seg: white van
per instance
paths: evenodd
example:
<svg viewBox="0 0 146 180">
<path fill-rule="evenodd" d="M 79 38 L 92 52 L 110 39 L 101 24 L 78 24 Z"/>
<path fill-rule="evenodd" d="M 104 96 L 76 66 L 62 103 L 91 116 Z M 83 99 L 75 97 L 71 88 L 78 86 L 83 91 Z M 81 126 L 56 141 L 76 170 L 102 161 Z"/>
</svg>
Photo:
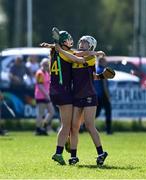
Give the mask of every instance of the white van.
<svg viewBox="0 0 146 180">
<path fill-rule="evenodd" d="M 26 63 L 29 56 L 36 56 L 39 63 L 41 59 L 45 57 L 49 57 L 50 59 L 50 49 L 48 48 L 43 48 L 31 47 L 33 48 L 27 47 L 23 47 L 25 48 L 15 48 L 7 49 L 3 50 L 0 54 L 0 88 L 8 88 L 10 84 L 9 75 L 9 73 L 10 69 L 14 62 L 16 58 L 16 57 L 21 56 L 23 60 L 24 63 Z"/>
</svg>

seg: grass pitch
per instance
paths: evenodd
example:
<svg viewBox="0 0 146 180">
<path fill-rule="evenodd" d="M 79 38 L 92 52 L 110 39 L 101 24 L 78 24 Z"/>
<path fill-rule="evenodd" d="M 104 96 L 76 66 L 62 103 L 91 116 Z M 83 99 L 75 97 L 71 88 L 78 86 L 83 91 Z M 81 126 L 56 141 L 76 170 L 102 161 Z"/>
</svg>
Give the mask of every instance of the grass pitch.
<svg viewBox="0 0 146 180">
<path fill-rule="evenodd" d="M 56 141 L 56 133 L 52 133 L 49 137 L 40 137 L 36 136 L 31 132 L 10 132 L 9 136 L 0 137 L 0 179 L 4 179 L 8 178 L 10 179 L 19 178 L 32 179 L 37 178 L 41 179 L 45 178 L 50 179 L 92 179 L 146 179 L 146 133 L 116 133 L 112 135 L 108 136 L 105 134 L 101 133 L 101 137 L 104 149 L 106 149 L 109 154 L 104 166 L 101 168 L 96 167 L 96 151 L 94 146 L 88 133 L 80 134 L 79 140 L 78 156 L 80 161 L 77 165 L 73 166 L 68 165 L 62 166 L 51 160 L 51 158 L 55 151 Z M 67 162 L 70 157 L 68 153 L 64 151 L 64 157 Z"/>
</svg>

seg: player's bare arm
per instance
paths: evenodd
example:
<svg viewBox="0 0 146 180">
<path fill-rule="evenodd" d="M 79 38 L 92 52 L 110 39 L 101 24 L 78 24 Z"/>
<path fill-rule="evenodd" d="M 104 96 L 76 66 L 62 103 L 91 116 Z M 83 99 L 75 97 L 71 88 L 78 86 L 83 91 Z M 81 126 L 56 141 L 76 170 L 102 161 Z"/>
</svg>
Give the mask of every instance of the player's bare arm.
<svg viewBox="0 0 146 180">
<path fill-rule="evenodd" d="M 77 56 L 81 57 L 88 56 L 94 56 L 92 55 L 99 56 L 103 56 L 101 57 L 105 56 L 105 53 L 102 51 L 76 51 L 74 54 Z"/>
<path fill-rule="evenodd" d="M 55 46 L 55 44 L 51 44 L 44 42 L 40 44 L 41 47 L 52 48 L 56 47 Z"/>
<path fill-rule="evenodd" d="M 61 45 L 56 44 L 55 47 L 56 50 L 61 53 L 68 58 L 73 62 L 81 64 L 86 63 L 85 59 L 83 57 L 79 57 L 70 53 L 67 51 L 63 50 L 60 46 Z"/>
</svg>

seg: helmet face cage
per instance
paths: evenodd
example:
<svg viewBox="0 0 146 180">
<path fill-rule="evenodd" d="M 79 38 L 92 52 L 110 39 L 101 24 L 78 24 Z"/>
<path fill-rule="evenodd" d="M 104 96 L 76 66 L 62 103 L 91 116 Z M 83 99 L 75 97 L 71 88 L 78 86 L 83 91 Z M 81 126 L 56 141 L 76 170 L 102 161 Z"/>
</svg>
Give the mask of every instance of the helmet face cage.
<svg viewBox="0 0 146 180">
<path fill-rule="evenodd" d="M 71 35 L 66 31 L 60 31 L 59 34 L 60 34 L 59 41 L 60 45 L 64 45 L 70 48 L 73 46 L 73 39 Z"/>
<path fill-rule="evenodd" d="M 84 41 L 88 42 L 89 46 L 90 47 L 86 50 L 95 50 L 97 43 L 96 39 L 94 37 L 90 36 L 83 36 L 79 39 L 78 44 L 78 48 L 79 47 L 79 43 L 80 45 L 81 41 Z"/>
</svg>

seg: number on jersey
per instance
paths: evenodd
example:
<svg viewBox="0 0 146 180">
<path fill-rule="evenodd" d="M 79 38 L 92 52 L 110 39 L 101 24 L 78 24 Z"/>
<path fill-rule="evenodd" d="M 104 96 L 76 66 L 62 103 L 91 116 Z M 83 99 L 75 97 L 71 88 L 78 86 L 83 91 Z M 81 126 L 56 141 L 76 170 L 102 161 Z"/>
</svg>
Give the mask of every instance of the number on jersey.
<svg viewBox="0 0 146 180">
<path fill-rule="evenodd" d="M 55 73 L 55 75 L 58 75 L 59 74 L 59 70 L 58 66 L 57 61 L 54 61 L 51 68 L 51 73 Z"/>
</svg>

